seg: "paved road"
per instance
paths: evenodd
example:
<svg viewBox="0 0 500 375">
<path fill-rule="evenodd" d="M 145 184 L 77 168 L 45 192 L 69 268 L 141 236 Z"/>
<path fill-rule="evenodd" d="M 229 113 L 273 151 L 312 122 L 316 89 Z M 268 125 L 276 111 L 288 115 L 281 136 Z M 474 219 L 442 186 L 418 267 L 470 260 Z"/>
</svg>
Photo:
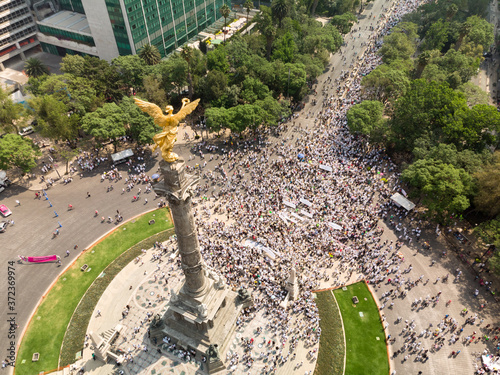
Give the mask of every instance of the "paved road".
<svg viewBox="0 0 500 375">
<path fill-rule="evenodd" d="M 62 259 L 62 268 L 54 264 L 26 265 L 16 264 L 16 317 L 19 328 L 17 332 L 17 341 L 30 316 L 43 294 L 65 266 L 71 263 L 80 252 L 105 233 L 114 228 L 115 224 L 101 223 L 100 218 L 94 218 L 94 211 L 98 208 L 100 215 L 114 217 L 118 208 L 125 220 L 149 209 L 156 203 L 150 193 L 148 205 L 144 205 L 144 200 L 131 203 L 131 193 L 121 194 L 124 180 L 117 183 L 114 190 L 107 194 L 108 181 L 101 183 L 99 173 L 85 173 L 83 178 L 76 176 L 73 182 L 67 185 L 56 185 L 48 190 L 47 194 L 53 207 L 45 200 L 34 199 L 34 192 L 14 185 L 0 195 L 0 202 L 7 205 L 14 213 L 8 218 L 15 221 L 14 226 L 9 226 L 6 232 L 0 234 L 1 242 L 0 263 L 2 268 L 0 282 L 0 301 L 7 301 L 7 261 L 17 261 L 17 255 L 39 256 L 57 253 Z M 7 349 L 7 303 L 1 302 L 0 307 L 1 322 L 0 327 L 0 352 L 3 356 Z M 62 225 L 59 236 L 53 239 L 52 234 L 59 224 Z M 156 160 L 150 160 L 150 170 L 156 170 Z M 67 210 L 68 203 L 75 207 L 71 212 Z M 20 200 L 21 206 L 16 206 L 16 200 Z M 66 250 L 70 250 L 70 256 L 66 257 Z M 72 249 L 78 244 L 78 252 Z M 90 192 L 91 197 L 87 198 L 86 192 Z M 96 172 L 103 172 L 105 168 L 101 168 Z M 122 170 L 123 175 L 126 176 L 126 170 Z M 56 218 L 54 211 L 58 214 Z"/>
<path fill-rule="evenodd" d="M 94 211 L 99 209 L 99 216 L 114 216 L 118 208 L 125 220 L 150 208 L 153 203 L 152 196 L 148 205 L 143 205 L 143 200 L 131 204 L 132 193 L 122 194 L 122 189 L 125 185 L 123 180 L 117 183 L 114 190 L 107 193 L 108 181 L 100 183 L 100 174 L 108 169 L 108 166 L 99 168 L 92 173 L 84 173 L 84 177 L 75 176 L 74 181 L 67 185 L 58 184 L 46 191 L 52 208 L 48 201 L 34 199 L 34 191 L 14 185 L 0 195 L 0 203 L 5 204 L 14 211 L 10 219 L 15 220 L 15 225 L 9 227 L 6 232 L 1 234 L 2 248 L 0 255 L 0 264 L 4 264 L 0 284 L 0 301 L 7 301 L 7 261 L 17 261 L 17 255 L 39 256 L 57 253 L 63 260 L 62 268 L 54 264 L 32 265 L 24 265 L 16 264 L 16 321 L 19 326 L 16 335 L 16 344 L 19 343 L 21 333 L 39 300 L 66 265 L 70 264 L 77 256 L 78 252 L 73 250 L 74 245 L 78 245 L 80 251 L 86 248 L 98 238 L 114 228 L 114 224 L 101 223 L 99 218 L 94 217 Z M 389 2 L 378 0 L 368 6 L 356 27 L 361 26 L 362 38 L 347 36 L 348 47 L 344 47 L 347 62 L 343 65 L 338 54 L 332 56 L 331 65 L 336 68 L 319 78 L 319 83 L 325 81 L 329 73 L 333 79 L 340 75 L 340 70 L 349 68 L 350 61 L 360 51 L 362 42 L 368 35 L 366 27 L 371 22 L 366 15 L 380 13 L 382 6 L 388 6 Z M 0 337 L 7 337 L 9 326 L 7 322 L 8 306 L 0 303 Z M 193 142 L 180 142 L 176 147 L 176 152 L 187 159 L 190 154 Z M 157 171 L 158 158 L 149 160 L 147 173 L 151 174 Z M 320 110 L 320 105 L 313 106 L 308 102 L 303 113 L 310 110 L 316 112 Z M 0 353 L 6 353 L 8 345 L 6 340 L 0 340 Z M 60 236 L 53 239 L 52 234 L 61 222 Z M 307 120 L 302 116 L 303 124 L 312 124 L 312 116 Z M 200 162 L 199 156 L 188 164 L 192 166 Z M 213 169 L 215 161 L 207 165 L 207 169 Z M 72 204 L 75 210 L 67 211 L 68 204 Z M 124 177 L 128 174 L 122 165 L 121 170 Z M 15 200 L 21 201 L 21 206 L 16 206 Z M 66 250 L 70 250 L 70 256 L 66 257 Z M 86 192 L 90 192 L 91 197 L 87 198 Z M 283 136 L 288 137 L 292 130 Z M 54 211 L 58 214 L 56 218 Z"/>
<path fill-rule="evenodd" d="M 87 174 L 82 178 L 77 177 L 70 185 L 56 185 L 47 192 L 53 207 L 49 207 L 48 201 L 34 199 L 34 192 L 14 186 L 0 195 L 0 202 L 8 205 L 14 212 L 15 225 L 1 235 L 2 250 L 0 260 L 4 266 L 0 283 L 0 300 L 6 301 L 7 278 L 6 273 L 8 260 L 17 260 L 17 255 L 35 255 L 58 254 L 63 258 L 63 266 L 69 264 L 78 254 L 72 249 L 76 243 L 81 251 L 97 238 L 113 228 L 114 224 L 102 224 L 93 214 L 97 208 L 102 216 L 114 216 L 116 209 L 120 210 L 125 219 L 147 210 L 153 203 L 152 196 L 147 206 L 142 201 L 131 203 L 131 193 L 120 194 L 125 181 L 118 182 L 116 187 L 112 192 L 106 193 L 108 182 L 100 183 L 100 172 L 107 170 L 102 168 L 92 174 Z M 43 293 L 62 270 L 53 264 L 32 266 L 16 265 L 16 303 L 17 321 L 19 325 L 18 338 L 28 319 Z M 346 38 L 349 44 L 344 50 L 348 61 L 343 68 L 339 55 L 334 55 L 332 59 L 333 70 L 319 78 L 318 93 L 320 97 L 320 87 L 329 75 L 334 79 L 338 77 L 341 69 L 349 69 L 349 64 L 362 50 L 361 43 L 366 40 L 368 33 L 366 27 L 371 21 L 366 16 L 356 27 L 361 27 L 362 36 L 356 33 L 356 41 L 352 35 Z M 425 274 L 429 278 L 451 272 L 459 266 L 452 257 L 448 258 L 439 266 L 428 267 L 434 253 L 416 255 L 411 261 L 414 265 L 413 275 Z M 397 303 L 394 309 L 385 312 L 390 322 L 398 315 L 408 314 L 416 319 L 422 328 L 429 319 L 439 320 L 445 310 L 441 304 L 435 309 L 428 308 L 422 313 L 413 312 L 408 302 L 412 297 Z M 471 298 L 469 292 L 474 287 L 471 280 L 467 279 L 465 284 L 443 285 L 444 300 L 451 298 L 455 301 L 450 310 L 455 316 L 461 304 L 477 308 L 477 301 Z M 465 353 L 455 361 L 446 363 L 447 370 L 470 369 L 470 357 Z M 442 369 L 445 351 L 443 355 L 432 358 L 425 367 L 428 373 L 437 373 L 438 369 Z M 398 373 L 415 371 L 420 368 L 420 363 L 394 361 Z M 0 325 L 1 337 L 7 337 L 7 305 L 1 303 L 0 310 L 2 318 Z M 297 121 L 312 126 L 313 117 L 306 119 L 303 114 L 309 111 L 315 113 L 320 111 L 320 105 L 313 106 L 308 102 L 302 115 Z M 365 11 L 365 15 L 381 13 L 381 7 L 389 5 L 381 0 L 377 0 Z M 439 286 L 430 285 L 424 289 L 415 289 L 414 294 L 424 297 L 428 294 L 432 295 Z M 187 159 L 192 143 L 176 145 L 176 151 Z M 52 240 L 52 233 L 58 225 L 58 221 L 62 224 L 61 233 L 58 238 Z M 148 171 L 150 175 L 157 169 L 157 160 L 150 160 Z M 6 353 L 7 345 L 6 340 L 0 340 L 0 351 Z M 404 248 L 407 259 L 411 259 L 413 249 Z M 76 208 L 72 211 L 67 211 L 66 207 L 70 203 Z M 288 137 L 295 131 L 291 128 L 283 137 Z M 69 258 L 64 258 L 66 250 L 72 250 Z M 190 165 L 201 162 L 198 156 Z M 15 200 L 20 200 L 21 205 L 16 207 Z M 213 169 L 213 163 L 209 163 L 207 168 Z M 86 191 L 91 192 L 91 197 L 87 198 Z M 58 213 L 59 217 L 54 217 L 54 210 Z M 468 358 L 468 364 L 461 359 Z M 484 316 L 489 317 L 488 309 Z M 388 229 L 387 236 L 392 236 Z M 443 245 L 436 243 L 436 248 Z M 382 287 L 381 292 L 388 288 Z M 123 169 L 124 177 L 127 172 Z M 319 96 L 318 103 L 322 103 Z"/>
</svg>

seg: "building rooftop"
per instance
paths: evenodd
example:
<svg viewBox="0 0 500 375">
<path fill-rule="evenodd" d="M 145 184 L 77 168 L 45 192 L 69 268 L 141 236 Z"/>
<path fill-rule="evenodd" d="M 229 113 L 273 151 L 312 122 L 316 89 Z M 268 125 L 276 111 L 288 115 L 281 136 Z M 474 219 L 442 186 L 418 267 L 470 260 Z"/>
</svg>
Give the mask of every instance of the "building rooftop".
<svg viewBox="0 0 500 375">
<path fill-rule="evenodd" d="M 86 15 L 79 13 L 64 10 L 50 16 L 38 22 L 39 25 L 43 25 L 48 27 L 52 27 L 90 36 L 92 36 Z"/>
</svg>

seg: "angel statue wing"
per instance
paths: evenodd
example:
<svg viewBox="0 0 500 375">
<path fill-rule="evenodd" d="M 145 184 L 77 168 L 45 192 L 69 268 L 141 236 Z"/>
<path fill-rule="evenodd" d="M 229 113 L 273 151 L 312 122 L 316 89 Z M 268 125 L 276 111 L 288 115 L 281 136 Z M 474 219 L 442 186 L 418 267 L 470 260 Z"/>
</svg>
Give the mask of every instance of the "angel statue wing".
<svg viewBox="0 0 500 375">
<path fill-rule="evenodd" d="M 158 106 L 155 104 L 135 98 L 134 99 L 134 100 L 137 106 L 144 112 L 148 114 L 153 118 L 156 125 L 162 127 L 164 126 L 165 118 L 166 117 L 163 113 L 162 109 Z"/>
<path fill-rule="evenodd" d="M 194 100 L 196 101 L 190 102 L 188 98 L 184 98 L 182 101 L 183 104 L 181 109 L 175 114 L 173 116 L 174 121 L 177 123 L 181 122 L 186 116 L 195 110 L 200 100 L 200 99 Z"/>
</svg>

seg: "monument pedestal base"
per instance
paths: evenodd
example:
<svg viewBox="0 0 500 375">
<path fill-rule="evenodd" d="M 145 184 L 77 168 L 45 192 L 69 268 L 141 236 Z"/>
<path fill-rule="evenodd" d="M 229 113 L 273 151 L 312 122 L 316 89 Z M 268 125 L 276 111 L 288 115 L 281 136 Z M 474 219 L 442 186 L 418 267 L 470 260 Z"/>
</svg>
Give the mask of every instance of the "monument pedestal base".
<svg viewBox="0 0 500 375">
<path fill-rule="evenodd" d="M 177 348 L 187 350 L 194 350 L 205 357 L 210 345 L 217 345 L 220 355 L 224 355 L 236 327 L 236 320 L 244 306 L 238 298 L 238 294 L 230 290 L 218 279 L 214 280 L 211 276 L 206 277 L 207 287 L 206 293 L 201 296 L 194 297 L 187 292 L 184 284 L 178 292 L 172 291 L 170 302 L 162 319 L 163 324 L 158 327 L 151 326 L 150 330 L 151 338 L 159 343 L 166 337 L 170 338 L 170 342 L 167 346 L 175 343 Z M 207 365 L 209 375 L 226 368 L 220 358 L 207 358 Z"/>
</svg>

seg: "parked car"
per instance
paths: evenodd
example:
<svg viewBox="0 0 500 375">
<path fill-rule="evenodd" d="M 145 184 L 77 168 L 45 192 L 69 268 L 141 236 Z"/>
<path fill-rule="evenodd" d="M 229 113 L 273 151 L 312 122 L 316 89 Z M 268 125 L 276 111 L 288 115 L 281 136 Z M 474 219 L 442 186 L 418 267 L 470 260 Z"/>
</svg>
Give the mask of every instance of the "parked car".
<svg viewBox="0 0 500 375">
<path fill-rule="evenodd" d="M 6 206 L 2 204 L 1 206 L 0 204 L 0 213 L 5 217 L 6 217 L 12 214 L 11 210 Z"/>
<path fill-rule="evenodd" d="M 0 233 L 6 232 L 5 231 L 6 229 L 9 224 L 9 222 L 7 221 L 1 221 L 0 224 Z"/>
<path fill-rule="evenodd" d="M 21 129 L 18 133 L 19 135 L 24 136 L 25 136 L 34 132 L 34 129 L 32 125 L 25 127 Z"/>
<path fill-rule="evenodd" d="M 5 171 L 1 171 L 0 169 L 0 192 L 1 192 L 12 183 L 10 181 L 7 177 Z"/>
</svg>

